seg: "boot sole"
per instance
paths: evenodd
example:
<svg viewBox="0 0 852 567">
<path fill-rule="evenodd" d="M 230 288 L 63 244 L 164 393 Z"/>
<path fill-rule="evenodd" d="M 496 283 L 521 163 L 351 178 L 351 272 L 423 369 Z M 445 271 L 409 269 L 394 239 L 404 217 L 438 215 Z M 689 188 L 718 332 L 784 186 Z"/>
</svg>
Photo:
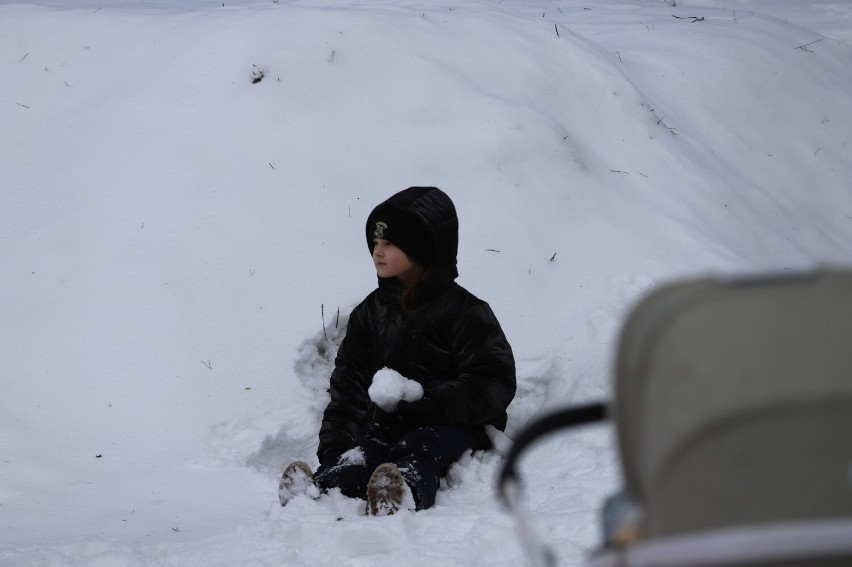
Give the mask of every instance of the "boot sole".
<svg viewBox="0 0 852 567">
<path fill-rule="evenodd" d="M 368 513 L 373 516 L 393 515 L 401 508 L 403 503 L 405 482 L 396 465 L 389 463 L 385 463 L 377 466 L 368 483 L 367 489 Z"/>
<path fill-rule="evenodd" d="M 282 474 L 278 489 L 280 504 L 284 506 L 297 495 L 309 493 L 316 486 L 312 471 L 308 465 L 301 461 L 295 461 L 286 467 Z"/>
</svg>

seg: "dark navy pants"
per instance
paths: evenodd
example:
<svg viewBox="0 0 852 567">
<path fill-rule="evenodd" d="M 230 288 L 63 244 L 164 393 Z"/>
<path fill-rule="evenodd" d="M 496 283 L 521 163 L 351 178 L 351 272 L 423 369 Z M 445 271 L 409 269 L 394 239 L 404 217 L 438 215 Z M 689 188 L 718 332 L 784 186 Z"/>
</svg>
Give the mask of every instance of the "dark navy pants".
<svg viewBox="0 0 852 567">
<path fill-rule="evenodd" d="M 317 485 L 323 490 L 338 487 L 344 495 L 355 498 L 365 498 L 367 484 L 375 468 L 380 464 L 388 462 L 396 465 L 412 492 L 417 509 L 426 509 L 434 504 L 440 481 L 446 474 L 450 466 L 467 452 L 484 448 L 476 435 L 465 429 L 447 425 L 425 426 L 401 432 L 392 427 L 371 423 L 359 431 L 353 439 L 352 449 L 342 455 L 337 465 L 319 471 L 315 477 Z"/>
</svg>

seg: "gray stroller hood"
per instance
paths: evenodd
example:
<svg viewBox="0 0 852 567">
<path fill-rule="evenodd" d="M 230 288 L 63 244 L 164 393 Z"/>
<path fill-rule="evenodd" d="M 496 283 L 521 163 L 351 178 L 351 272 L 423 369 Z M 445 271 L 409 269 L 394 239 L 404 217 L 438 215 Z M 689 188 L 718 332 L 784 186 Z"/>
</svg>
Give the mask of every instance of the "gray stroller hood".
<svg viewBox="0 0 852 567">
<path fill-rule="evenodd" d="M 604 516 L 604 547 L 589 559 L 594 567 L 684 566 L 791 567 L 852 565 L 852 271 L 831 270 L 800 276 L 729 281 L 706 279 L 666 285 L 644 298 L 632 312 L 622 330 L 618 349 L 612 403 L 570 408 L 535 421 L 521 431 L 506 460 L 500 481 L 503 496 L 510 508 L 517 508 L 515 462 L 525 446 L 544 433 L 608 418 L 615 423 L 625 491 L 608 501 Z M 538 564 L 555 564 L 554 556 L 539 551 Z"/>
<path fill-rule="evenodd" d="M 675 285 L 656 292 L 644 300 L 625 324 L 618 353 L 616 379 L 615 418 L 627 493 L 644 509 L 643 530 L 647 537 L 735 525 L 852 516 L 852 272 L 829 272 L 807 277 L 728 283 L 710 280 Z"/>
</svg>

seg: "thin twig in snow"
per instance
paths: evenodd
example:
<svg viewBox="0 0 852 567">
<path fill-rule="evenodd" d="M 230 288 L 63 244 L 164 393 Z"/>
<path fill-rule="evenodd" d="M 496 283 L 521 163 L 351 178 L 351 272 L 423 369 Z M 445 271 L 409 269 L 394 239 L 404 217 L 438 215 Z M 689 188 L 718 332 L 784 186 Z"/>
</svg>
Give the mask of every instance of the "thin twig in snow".
<svg viewBox="0 0 852 567">
<path fill-rule="evenodd" d="M 799 46 L 794 49 L 800 49 L 804 51 L 811 52 L 813 52 L 811 50 L 807 49 L 805 49 L 809 46 L 819 42 L 823 40 L 824 38 L 824 37 L 808 43 Z"/>
</svg>

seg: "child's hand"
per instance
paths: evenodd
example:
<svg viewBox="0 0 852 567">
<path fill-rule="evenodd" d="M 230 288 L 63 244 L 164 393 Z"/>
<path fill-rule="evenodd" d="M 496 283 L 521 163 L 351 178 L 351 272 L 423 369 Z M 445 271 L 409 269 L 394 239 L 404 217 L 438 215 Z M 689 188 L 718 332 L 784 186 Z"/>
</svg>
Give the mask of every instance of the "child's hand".
<svg viewBox="0 0 852 567">
<path fill-rule="evenodd" d="M 434 402 L 427 397 L 413 402 L 400 400 L 394 412 L 387 412 L 375 404 L 371 404 L 370 411 L 371 418 L 374 423 L 387 428 L 412 428 L 426 425 L 443 424 L 445 420 Z"/>
<path fill-rule="evenodd" d="M 374 403 L 370 405 L 369 415 L 372 422 L 382 427 L 395 429 L 401 427 L 403 424 L 401 417 L 396 411 L 392 412 L 386 412 Z"/>
<path fill-rule="evenodd" d="M 408 426 L 413 427 L 425 425 L 442 423 L 444 421 L 435 403 L 429 398 L 424 398 L 411 402 L 403 400 L 399 402 L 396 413 L 400 420 Z"/>
</svg>

